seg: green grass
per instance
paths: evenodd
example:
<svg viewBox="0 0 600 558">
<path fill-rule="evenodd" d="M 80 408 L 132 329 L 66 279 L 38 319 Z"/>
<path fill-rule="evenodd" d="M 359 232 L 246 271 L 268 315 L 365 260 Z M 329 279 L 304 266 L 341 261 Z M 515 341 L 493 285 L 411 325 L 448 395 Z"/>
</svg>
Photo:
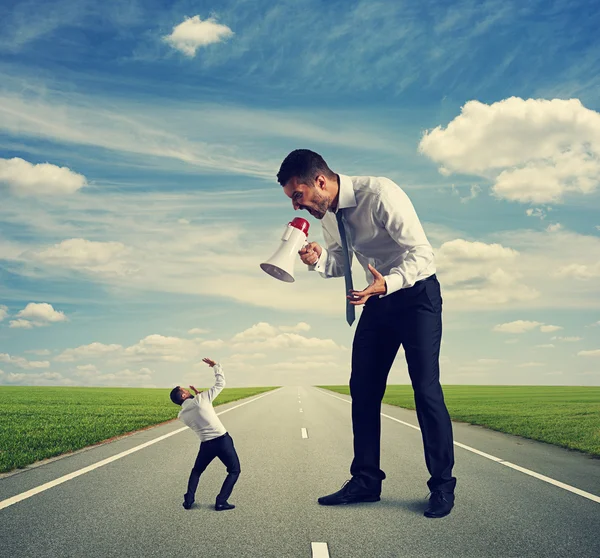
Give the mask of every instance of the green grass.
<svg viewBox="0 0 600 558">
<path fill-rule="evenodd" d="M 32 387 L 0 386 L 0 473 L 23 467 L 36 461 L 74 451 L 110 438 L 176 418 L 179 408 L 169 400 L 169 389 L 49 387 Z M 225 388 L 214 402 L 216 406 L 264 392 L 276 388 L 268 387 L 252 388 Z"/>
<path fill-rule="evenodd" d="M 482 426 L 492 429 L 600 456 L 600 387 L 526 386 L 477 386 L 447 385 L 443 388 L 447 406 L 452 419 Z M 382 401 L 389 404 L 414 410 L 413 388 L 408 385 L 389 385 Z M 349 394 L 348 386 L 319 386 L 338 393 Z"/>
</svg>

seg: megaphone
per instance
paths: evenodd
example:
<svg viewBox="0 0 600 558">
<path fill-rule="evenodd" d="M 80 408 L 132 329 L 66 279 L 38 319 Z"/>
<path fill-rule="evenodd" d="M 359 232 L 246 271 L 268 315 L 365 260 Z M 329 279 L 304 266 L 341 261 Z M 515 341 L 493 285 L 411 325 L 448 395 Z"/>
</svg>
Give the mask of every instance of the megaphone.
<svg viewBox="0 0 600 558">
<path fill-rule="evenodd" d="M 286 227 L 281 238 L 281 245 L 270 259 L 265 262 L 260 264 L 261 269 L 273 277 L 282 281 L 290 283 L 295 281 L 293 274 L 295 260 L 299 250 L 308 244 L 307 238 L 309 227 L 309 222 L 302 218 L 294 218 Z"/>
</svg>

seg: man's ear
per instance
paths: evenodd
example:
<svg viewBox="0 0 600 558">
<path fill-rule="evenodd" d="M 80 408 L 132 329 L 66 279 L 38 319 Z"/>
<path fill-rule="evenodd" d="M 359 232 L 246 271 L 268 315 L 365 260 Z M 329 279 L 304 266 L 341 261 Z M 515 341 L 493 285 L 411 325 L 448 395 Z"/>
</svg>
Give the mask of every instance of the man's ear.
<svg viewBox="0 0 600 558">
<path fill-rule="evenodd" d="M 327 181 L 324 175 L 318 175 L 315 180 L 315 184 L 319 189 L 324 190 L 326 189 L 327 185 Z"/>
</svg>

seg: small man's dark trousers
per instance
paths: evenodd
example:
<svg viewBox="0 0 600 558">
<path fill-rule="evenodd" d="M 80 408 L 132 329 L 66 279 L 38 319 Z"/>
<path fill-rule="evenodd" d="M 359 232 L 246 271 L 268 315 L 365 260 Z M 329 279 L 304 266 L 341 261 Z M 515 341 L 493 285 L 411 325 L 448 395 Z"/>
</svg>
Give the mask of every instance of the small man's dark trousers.
<svg viewBox="0 0 600 558">
<path fill-rule="evenodd" d="M 212 461 L 216 458 L 220 459 L 227 469 L 227 476 L 224 481 L 220 492 L 216 499 L 217 503 L 226 502 L 230 496 L 234 486 L 237 481 L 241 471 L 239 459 L 234 446 L 233 440 L 230 435 L 227 433 L 217 438 L 202 442 L 193 468 L 189 478 L 187 492 L 184 497 L 186 501 L 193 502 L 199 481 L 201 475 Z"/>
<path fill-rule="evenodd" d="M 403 345 L 413 390 L 417 415 L 422 434 L 426 465 L 430 475 L 428 482 L 429 489 L 453 493 L 457 481 L 452 475 L 454 460 L 452 427 L 440 383 L 439 359 L 442 331 L 442 298 L 437 276 L 433 275 L 409 287 L 382 298 L 375 296 L 368 299 L 358 323 L 353 343 L 350 389 L 352 400 L 352 420 L 354 439 L 354 457 L 350 471 L 367 490 L 379 493 L 385 474 L 380 468 L 381 406 L 389 372 L 400 346 Z"/>
</svg>

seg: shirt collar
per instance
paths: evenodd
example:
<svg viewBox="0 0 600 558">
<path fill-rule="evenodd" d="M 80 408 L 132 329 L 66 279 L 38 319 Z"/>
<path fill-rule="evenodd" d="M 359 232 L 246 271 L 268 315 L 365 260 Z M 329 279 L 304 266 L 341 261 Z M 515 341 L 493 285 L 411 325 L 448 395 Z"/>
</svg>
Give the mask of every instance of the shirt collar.
<svg viewBox="0 0 600 558">
<path fill-rule="evenodd" d="M 352 207 L 356 207 L 357 204 L 354 192 L 353 182 L 349 176 L 341 174 L 339 174 L 339 189 L 338 204 L 335 213 L 337 213 L 338 209 L 344 209 Z"/>
</svg>

